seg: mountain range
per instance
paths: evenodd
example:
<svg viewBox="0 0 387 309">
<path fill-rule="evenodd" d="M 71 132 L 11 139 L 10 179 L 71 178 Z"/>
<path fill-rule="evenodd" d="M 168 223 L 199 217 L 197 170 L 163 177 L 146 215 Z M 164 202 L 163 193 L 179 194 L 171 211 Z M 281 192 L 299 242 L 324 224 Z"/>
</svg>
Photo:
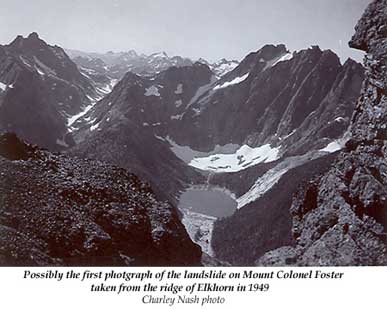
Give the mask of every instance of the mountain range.
<svg viewBox="0 0 387 309">
<path fill-rule="evenodd" d="M 203 59 L 195 61 L 179 56 L 170 57 L 164 52 L 141 56 L 134 52 L 86 53 L 49 45 L 33 32 L 26 38 L 18 36 L 12 43 L 0 46 L 0 139 L 1 174 L 6 175 L 1 181 L 0 226 L 6 232 L 1 239 L 0 264 L 122 265 L 387 265 L 386 237 L 385 146 L 386 133 L 385 80 L 385 23 L 387 16 L 385 0 L 376 0 L 369 7 L 357 27 L 350 46 L 367 52 L 364 66 L 350 59 L 342 63 L 335 53 L 315 46 L 292 52 L 284 45 L 267 45 L 249 54 L 241 61 L 223 59 L 212 64 Z M 193 205 L 204 204 L 209 212 L 202 212 L 181 202 L 187 192 L 195 193 L 188 204 Z M 231 213 L 225 214 L 220 194 L 232 199 Z M 210 192 L 214 200 L 202 200 L 199 192 Z M 18 239 L 21 245 L 11 245 L 11 239 Z M 37 253 L 32 261 L 29 252 Z"/>
<path fill-rule="evenodd" d="M 104 74 L 116 79 L 121 79 L 128 71 L 143 76 L 150 76 L 161 72 L 171 67 L 181 67 L 193 65 L 196 61 L 185 57 L 177 56 L 170 57 L 166 52 L 158 52 L 150 55 L 140 54 L 133 50 L 126 52 L 114 52 L 110 51 L 106 53 L 84 52 L 70 49 L 66 49 L 67 53 L 80 68 L 84 73 L 93 75 Z M 205 64 L 212 70 L 217 77 L 221 77 L 236 67 L 240 63 L 236 60 L 228 60 L 223 58 L 216 62 L 211 63 L 201 57 L 197 62 Z"/>
</svg>

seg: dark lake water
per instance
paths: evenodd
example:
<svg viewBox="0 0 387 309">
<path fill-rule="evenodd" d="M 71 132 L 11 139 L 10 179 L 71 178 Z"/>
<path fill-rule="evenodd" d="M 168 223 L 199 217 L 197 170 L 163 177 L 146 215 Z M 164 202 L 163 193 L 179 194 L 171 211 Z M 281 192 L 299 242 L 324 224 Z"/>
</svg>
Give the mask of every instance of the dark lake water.
<svg viewBox="0 0 387 309">
<path fill-rule="evenodd" d="M 188 209 L 194 212 L 216 217 L 225 217 L 229 216 L 233 214 L 237 208 L 237 204 L 235 200 L 225 193 L 221 191 L 215 190 L 194 189 L 190 188 L 192 189 L 188 189 L 181 195 L 179 203 L 179 208 Z"/>
</svg>

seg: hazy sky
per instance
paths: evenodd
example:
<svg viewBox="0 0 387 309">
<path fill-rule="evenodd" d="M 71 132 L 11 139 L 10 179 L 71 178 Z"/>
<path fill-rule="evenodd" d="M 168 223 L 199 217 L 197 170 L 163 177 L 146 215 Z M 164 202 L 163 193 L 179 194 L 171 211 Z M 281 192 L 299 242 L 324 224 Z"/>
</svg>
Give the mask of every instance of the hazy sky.
<svg viewBox="0 0 387 309">
<path fill-rule="evenodd" d="M 213 61 L 223 57 L 241 59 L 249 52 L 257 50 L 266 44 L 285 43 L 290 50 L 298 50 L 314 45 L 319 45 L 324 49 L 330 48 L 340 55 L 343 61 L 348 57 L 361 61 L 362 53 L 349 49 L 347 43 L 354 32 L 354 26 L 368 4 L 372 0 L 60 0 L 0 0 L 0 44 L 7 44 L 18 34 L 26 35 L 36 30 L 44 40 L 51 44 L 56 44 L 63 47 L 88 51 L 123 51 L 134 49 L 138 52 L 149 53 L 165 50 L 168 54 L 187 56 L 195 59 L 203 57 Z"/>
</svg>

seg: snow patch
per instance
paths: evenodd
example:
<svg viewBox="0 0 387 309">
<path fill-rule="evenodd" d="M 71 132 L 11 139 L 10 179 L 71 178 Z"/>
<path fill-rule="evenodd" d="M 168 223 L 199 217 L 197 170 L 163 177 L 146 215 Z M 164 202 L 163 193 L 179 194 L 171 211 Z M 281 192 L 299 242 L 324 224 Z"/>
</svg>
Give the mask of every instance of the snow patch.
<svg viewBox="0 0 387 309">
<path fill-rule="evenodd" d="M 84 108 L 81 112 L 68 118 L 67 121 L 67 126 L 70 127 L 79 119 L 85 115 L 92 109 L 95 104 L 95 102 L 92 102 L 92 104 L 90 104 Z"/>
<path fill-rule="evenodd" d="M 231 81 L 228 81 L 220 85 L 215 86 L 214 89 L 215 90 L 223 89 L 224 88 L 241 83 L 242 82 L 247 79 L 247 78 L 249 75 L 249 73 L 246 74 L 240 77 L 237 77 Z"/>
<path fill-rule="evenodd" d="M 325 147 L 319 150 L 319 151 L 323 152 L 327 152 L 332 153 L 342 149 L 344 146 L 344 145 L 341 140 L 334 140 Z"/>
<path fill-rule="evenodd" d="M 211 152 L 203 152 L 192 149 L 190 146 L 182 145 L 177 144 L 173 139 L 168 136 L 165 139 L 169 142 L 172 152 L 179 158 L 187 164 L 196 158 L 204 157 L 208 157 L 209 155 L 222 152 L 223 153 L 234 153 L 241 146 L 236 144 L 228 144 L 221 146 L 217 144 Z"/>
<path fill-rule="evenodd" d="M 290 157 L 278 164 L 256 180 L 253 186 L 244 194 L 237 199 L 238 209 L 253 202 L 259 198 L 268 191 L 279 181 L 282 176 L 290 170 L 294 168 L 304 164 L 309 161 L 321 157 L 325 154 L 317 151 L 313 152 L 307 153 L 301 156 Z"/>
<path fill-rule="evenodd" d="M 175 102 L 175 106 L 177 107 L 180 107 L 182 104 L 182 100 L 178 100 Z"/>
<path fill-rule="evenodd" d="M 181 83 L 177 85 L 177 88 L 174 93 L 178 95 L 183 93 L 183 83 L 182 85 Z"/>
<path fill-rule="evenodd" d="M 292 132 L 284 136 L 279 138 L 281 140 L 286 139 L 291 136 L 296 132 L 296 130 L 295 128 Z"/>
<path fill-rule="evenodd" d="M 42 71 L 43 69 L 44 71 L 43 73 L 41 70 L 39 73 L 39 70 L 35 64 L 35 67 L 38 71 L 39 74 L 42 75 L 41 73 L 46 74 L 44 73 L 45 71 L 48 74 L 56 75 L 56 72 L 49 67 L 47 66 L 42 62 L 35 56 L 34 55 L 34 60 Z"/>
<path fill-rule="evenodd" d="M 69 146 L 65 141 L 60 139 L 56 139 L 56 144 L 61 146 L 64 147 L 68 148 Z"/>
<path fill-rule="evenodd" d="M 92 96 L 86 95 L 89 100 L 90 100 L 90 104 L 85 107 L 81 112 L 68 118 L 67 121 L 67 125 L 69 129 L 70 132 L 74 131 L 74 129 L 72 126 L 75 122 L 87 114 L 96 104 L 98 99 L 101 97 L 95 98 L 90 97 Z M 95 120 L 94 118 L 93 123 Z"/>
<path fill-rule="evenodd" d="M 36 66 L 35 67 L 35 68 L 37 71 L 39 75 L 43 76 L 47 75 Z"/>
<path fill-rule="evenodd" d="M 25 60 L 23 56 L 19 56 L 20 59 L 23 63 L 25 65 L 31 68 L 33 67 L 28 63 L 28 61 L 26 59 Z"/>
<path fill-rule="evenodd" d="M 97 129 L 98 128 L 100 123 L 96 123 L 98 124 L 93 125 L 90 127 L 90 131 L 93 131 Z"/>
<path fill-rule="evenodd" d="M 112 90 L 117 83 L 118 83 L 118 79 L 111 79 L 110 82 L 110 87 Z"/>
<path fill-rule="evenodd" d="M 338 117 L 333 120 L 336 122 L 341 122 L 346 120 L 342 117 Z"/>
<path fill-rule="evenodd" d="M 187 109 L 198 100 L 199 100 L 199 102 L 205 99 L 211 94 L 212 90 L 212 85 L 218 81 L 217 77 L 214 75 L 212 75 L 209 83 L 198 88 L 198 89 L 195 94 L 191 99 L 186 108 Z"/>
<path fill-rule="evenodd" d="M 192 111 L 194 112 L 194 116 L 198 116 L 200 113 L 202 111 L 198 108 L 193 108 Z"/>
<path fill-rule="evenodd" d="M 280 147 L 272 148 L 270 144 L 266 144 L 252 149 L 249 145 L 244 145 L 231 154 L 215 154 L 207 157 L 195 158 L 189 162 L 189 165 L 199 169 L 218 173 L 227 172 L 237 172 L 258 164 L 263 162 L 268 163 L 277 160 L 279 157 L 279 151 Z"/>
<path fill-rule="evenodd" d="M 146 87 L 145 96 L 156 96 L 160 97 L 160 94 L 158 88 L 156 86 L 152 85 L 151 87 L 147 88 Z"/>
<path fill-rule="evenodd" d="M 7 87 L 7 85 L 1 82 L 0 83 L 0 90 L 5 91 Z"/>
<path fill-rule="evenodd" d="M 162 141 L 164 141 L 166 140 L 162 137 L 155 134 L 154 136 L 158 139 Z"/>
<path fill-rule="evenodd" d="M 271 65 L 274 66 L 281 62 L 287 61 L 292 59 L 293 57 L 293 53 L 287 53 L 281 57 Z"/>
<path fill-rule="evenodd" d="M 180 120 L 182 118 L 182 114 L 178 114 L 180 115 L 173 115 L 169 118 L 172 120 Z"/>
</svg>

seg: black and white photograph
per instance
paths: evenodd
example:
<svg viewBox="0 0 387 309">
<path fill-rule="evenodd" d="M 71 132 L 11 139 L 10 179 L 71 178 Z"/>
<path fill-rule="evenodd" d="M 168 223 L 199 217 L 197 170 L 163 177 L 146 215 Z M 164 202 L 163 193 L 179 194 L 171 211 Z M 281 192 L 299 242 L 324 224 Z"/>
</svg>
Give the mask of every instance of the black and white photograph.
<svg viewBox="0 0 387 309">
<path fill-rule="evenodd" d="M 387 0 L 212 0 L 152 0 L 64 0 L 0 1 L 0 266 L 7 267 L 197 267 L 300 267 L 387 266 Z"/>
</svg>

